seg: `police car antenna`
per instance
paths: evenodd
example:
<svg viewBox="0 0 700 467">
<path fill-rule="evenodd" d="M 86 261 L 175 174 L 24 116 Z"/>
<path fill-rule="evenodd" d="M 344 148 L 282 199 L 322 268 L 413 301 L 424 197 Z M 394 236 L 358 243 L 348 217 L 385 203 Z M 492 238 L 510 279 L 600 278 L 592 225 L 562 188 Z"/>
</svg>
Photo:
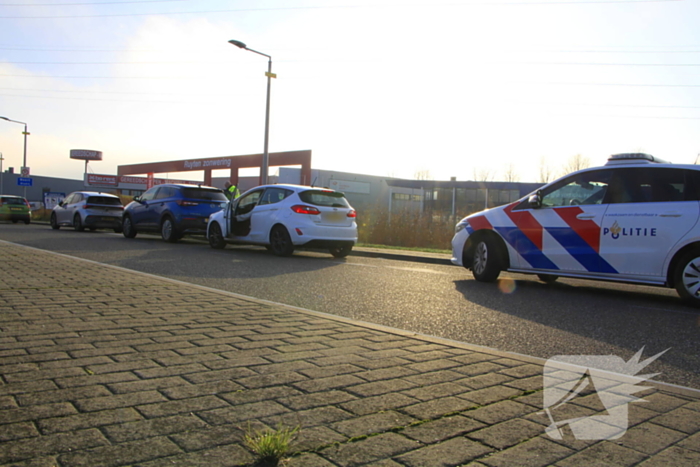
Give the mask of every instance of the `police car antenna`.
<svg viewBox="0 0 700 467">
<path fill-rule="evenodd" d="M 698 153 L 698 156 L 697 154 L 695 162 L 694 164 L 696 165 L 698 164 L 698 160 L 700 157 L 700 153 Z"/>
<path fill-rule="evenodd" d="M 311 185 L 313 188 L 315 185 L 315 183 L 317 179 L 317 177 L 315 178 L 314 179 Z"/>
</svg>

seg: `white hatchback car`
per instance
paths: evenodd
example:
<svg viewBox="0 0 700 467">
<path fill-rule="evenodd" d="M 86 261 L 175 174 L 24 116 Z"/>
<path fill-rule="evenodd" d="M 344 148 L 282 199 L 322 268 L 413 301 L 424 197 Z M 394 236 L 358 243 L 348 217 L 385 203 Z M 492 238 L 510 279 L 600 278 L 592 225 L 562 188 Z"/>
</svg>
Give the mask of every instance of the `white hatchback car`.
<svg viewBox="0 0 700 467">
<path fill-rule="evenodd" d="M 231 243 L 264 245 L 275 254 L 279 256 L 290 256 L 296 247 L 328 249 L 335 258 L 348 256 L 357 240 L 356 212 L 348 202 L 343 193 L 328 189 L 316 187 L 278 184 L 259 186 L 247 191 L 235 200 L 228 203 L 223 210 L 210 216 L 207 228 L 207 237 L 212 248 L 220 249 Z"/>
<path fill-rule="evenodd" d="M 470 215 L 458 222 L 452 242 L 453 263 L 471 269 L 476 280 L 488 282 L 496 280 L 502 270 L 536 275 L 545 282 L 552 282 L 560 276 L 651 285 L 675 288 L 682 299 L 696 306 L 700 304 L 700 166 L 671 164 L 646 154 L 619 154 L 610 157 L 606 166 L 578 171 L 546 185 L 519 201 Z"/>
</svg>

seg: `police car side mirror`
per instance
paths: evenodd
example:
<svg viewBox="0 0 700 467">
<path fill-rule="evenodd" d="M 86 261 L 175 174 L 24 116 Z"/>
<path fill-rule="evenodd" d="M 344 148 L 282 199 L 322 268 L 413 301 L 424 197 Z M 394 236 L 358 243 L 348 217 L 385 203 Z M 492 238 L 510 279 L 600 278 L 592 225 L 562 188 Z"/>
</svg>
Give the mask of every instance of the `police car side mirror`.
<svg viewBox="0 0 700 467">
<path fill-rule="evenodd" d="M 537 192 L 533 194 L 529 197 L 528 202 L 531 208 L 538 209 L 542 207 L 541 191 L 537 191 Z"/>
</svg>

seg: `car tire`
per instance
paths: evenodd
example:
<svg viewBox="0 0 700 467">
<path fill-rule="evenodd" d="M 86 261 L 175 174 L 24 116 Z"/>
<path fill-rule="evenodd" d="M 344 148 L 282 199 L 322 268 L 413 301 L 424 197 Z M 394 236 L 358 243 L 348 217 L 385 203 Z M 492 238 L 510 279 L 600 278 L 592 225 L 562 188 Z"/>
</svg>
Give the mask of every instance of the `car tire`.
<svg viewBox="0 0 700 467">
<path fill-rule="evenodd" d="M 351 252 L 353 247 L 352 245 L 342 245 L 344 246 L 339 246 L 330 248 L 329 250 L 332 256 L 336 258 L 344 258 L 348 256 Z"/>
<path fill-rule="evenodd" d="M 178 242 L 179 238 L 178 234 L 173 221 L 171 217 L 165 217 L 161 223 L 161 235 L 164 241 L 171 243 Z"/>
<path fill-rule="evenodd" d="M 477 281 L 484 282 L 494 282 L 498 277 L 501 270 L 501 255 L 499 247 L 494 239 L 489 237 L 483 237 L 475 244 L 472 262 L 472 274 Z"/>
<path fill-rule="evenodd" d="M 674 282 L 677 293 L 686 303 L 696 307 L 700 307 L 700 250 L 696 250 L 684 255 L 676 265 L 674 273 Z"/>
<path fill-rule="evenodd" d="M 537 274 L 537 277 L 543 282 L 549 284 L 556 282 L 559 277 L 559 276 L 547 274 Z"/>
<path fill-rule="evenodd" d="M 284 257 L 293 255 L 294 250 L 294 246 L 287 230 L 283 225 L 275 225 L 271 231 L 270 236 L 270 244 L 273 254 Z"/>
<path fill-rule="evenodd" d="M 213 222 L 209 228 L 208 240 L 211 248 L 218 249 L 224 249 L 226 245 L 226 242 L 223 236 L 221 228 L 217 222 Z"/>
<path fill-rule="evenodd" d="M 57 221 L 56 214 L 54 213 L 52 213 L 50 217 L 50 224 L 52 229 L 56 230 L 60 229 L 60 226 Z"/>
<path fill-rule="evenodd" d="M 122 233 L 125 238 L 133 238 L 137 236 L 137 232 L 134 226 L 130 217 L 129 216 L 125 216 L 122 221 Z"/>
<path fill-rule="evenodd" d="M 75 230 L 81 232 L 85 230 L 85 228 L 83 225 L 79 214 L 75 214 L 73 221 L 73 226 Z"/>
</svg>

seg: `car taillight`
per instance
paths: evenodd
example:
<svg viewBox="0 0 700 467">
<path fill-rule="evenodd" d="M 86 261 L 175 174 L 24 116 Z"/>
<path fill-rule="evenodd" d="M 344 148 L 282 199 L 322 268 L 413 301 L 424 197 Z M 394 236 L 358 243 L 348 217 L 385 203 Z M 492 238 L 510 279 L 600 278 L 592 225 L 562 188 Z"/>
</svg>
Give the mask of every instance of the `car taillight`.
<svg viewBox="0 0 700 467">
<path fill-rule="evenodd" d="M 190 201 L 179 199 L 176 203 L 180 206 L 196 206 L 200 204 L 197 202 Z"/>
<path fill-rule="evenodd" d="M 355 210 L 351 210 L 347 213 L 347 217 L 350 218 L 356 218 L 357 216 L 356 212 Z"/>
<path fill-rule="evenodd" d="M 316 208 L 311 206 L 303 205 L 295 205 L 290 208 L 296 213 L 301 214 L 319 215 L 320 211 Z"/>
<path fill-rule="evenodd" d="M 31 209 L 31 204 L 27 201 L 25 199 L 25 203 L 28 208 Z"/>
</svg>

